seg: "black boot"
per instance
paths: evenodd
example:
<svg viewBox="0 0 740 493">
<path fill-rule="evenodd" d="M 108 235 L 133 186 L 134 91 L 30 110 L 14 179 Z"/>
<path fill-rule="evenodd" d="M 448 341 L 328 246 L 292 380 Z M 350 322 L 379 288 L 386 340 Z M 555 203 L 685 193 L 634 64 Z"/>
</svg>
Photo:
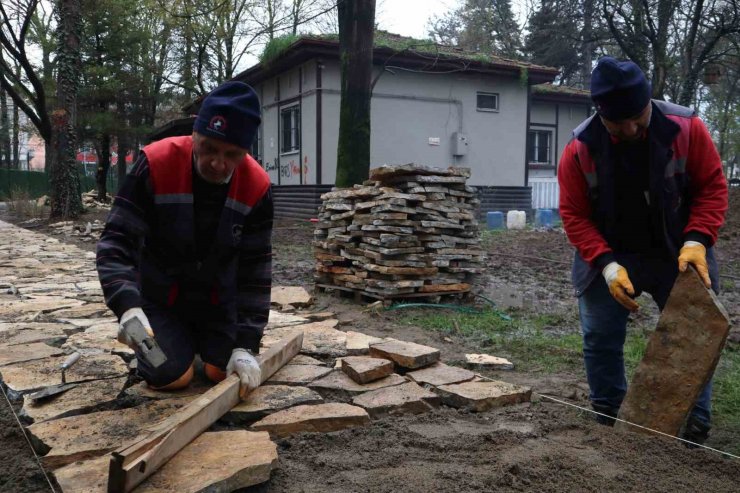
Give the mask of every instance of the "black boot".
<svg viewBox="0 0 740 493">
<path fill-rule="evenodd" d="M 617 416 L 620 408 L 615 408 L 608 405 L 592 403 L 593 410 L 602 414 L 596 414 L 595 417 L 596 421 L 600 424 L 613 427 Z"/>
<path fill-rule="evenodd" d="M 697 444 L 703 444 L 708 439 L 711 428 L 710 424 L 706 424 L 693 416 L 689 416 L 681 436 L 684 439 Z M 692 449 L 698 446 L 689 443 L 683 442 L 686 447 Z"/>
</svg>

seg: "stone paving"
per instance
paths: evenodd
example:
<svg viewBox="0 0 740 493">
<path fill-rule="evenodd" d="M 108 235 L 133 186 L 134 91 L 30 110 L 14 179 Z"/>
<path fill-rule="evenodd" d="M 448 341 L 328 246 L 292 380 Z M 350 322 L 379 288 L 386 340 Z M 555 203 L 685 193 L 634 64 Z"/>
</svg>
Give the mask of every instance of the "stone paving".
<svg viewBox="0 0 740 493">
<path fill-rule="evenodd" d="M 94 263 L 94 254 L 51 238 L 0 221 L 0 381 L 12 398 L 23 401 L 21 416 L 42 463 L 53 473 L 64 492 L 102 492 L 106 490 L 109 452 L 142 434 L 210 387 L 200 373 L 188 390 L 167 393 L 150 389 L 136 376 L 134 352 L 116 341 L 117 320 L 105 306 Z M 302 288 L 277 286 L 273 292 L 274 307 L 262 343 L 265 348 L 298 329 L 304 332 L 303 352 L 224 417 L 223 421 L 249 429 L 207 432 L 183 449 L 175 458 L 134 491 L 232 491 L 269 480 L 271 470 L 277 466 L 277 449 L 271 438 L 302 432 L 330 432 L 350 427 L 371 426 L 371 419 L 388 415 L 425 412 L 442 403 L 478 411 L 529 399 L 530 390 L 501 382 L 480 382 L 472 372 L 439 363 L 439 350 L 403 341 L 376 338 L 361 333 L 342 331 L 331 312 L 310 313 L 311 296 Z M 61 383 L 60 363 L 75 350 L 82 355 L 78 363 L 66 372 L 66 382 L 78 384 L 69 391 L 41 402 L 32 402 L 28 394 Z M 382 365 L 372 365 L 356 356 L 383 358 Z M 223 443 L 234 443 L 233 450 L 224 450 Z M 341 359 L 350 356 L 344 368 Z"/>
</svg>

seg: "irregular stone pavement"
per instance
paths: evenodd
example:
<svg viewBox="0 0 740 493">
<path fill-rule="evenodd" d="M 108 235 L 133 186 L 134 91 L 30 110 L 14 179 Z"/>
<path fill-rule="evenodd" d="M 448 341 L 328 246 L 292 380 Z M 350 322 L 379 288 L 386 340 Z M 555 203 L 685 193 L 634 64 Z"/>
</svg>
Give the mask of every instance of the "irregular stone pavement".
<svg viewBox="0 0 740 493">
<path fill-rule="evenodd" d="M 25 400 L 21 414 L 43 463 L 53 472 L 64 492 L 105 492 L 109 452 L 154 426 L 209 387 L 202 377 L 188 390 L 170 394 L 149 389 L 136 375 L 132 350 L 116 342 L 117 321 L 105 305 L 95 269 L 95 255 L 52 238 L 0 221 L 0 381 L 12 398 Z M 342 331 L 332 313 L 310 314 L 305 311 L 312 298 L 302 287 L 274 287 L 275 304 L 281 311 L 272 311 L 262 344 L 266 348 L 294 330 L 304 330 L 303 352 L 224 418 L 227 422 L 250 426 L 253 431 L 235 430 L 206 433 L 184 449 L 171 461 L 134 491 L 164 491 L 171 486 L 178 491 L 229 491 L 268 481 L 271 470 L 277 466 L 277 449 L 269 438 L 306 431 L 329 432 L 350 427 L 371 425 L 371 417 L 430 411 L 439 402 L 475 410 L 529 399 L 529 389 L 515 386 L 497 386 L 496 399 L 486 398 L 486 406 L 463 385 L 458 395 L 452 381 L 469 380 L 470 373 L 438 364 L 439 351 L 403 341 L 383 340 L 360 333 Z M 396 372 L 370 383 L 357 383 L 340 370 L 340 359 L 351 355 L 384 358 Z M 60 363 L 75 350 L 83 356 L 67 374 L 67 382 L 79 383 L 77 387 L 47 401 L 34 403 L 27 397 L 31 392 L 61 383 Z M 228 459 L 221 450 L 222 443 L 234 443 L 241 456 Z M 414 376 L 404 376 L 409 368 L 417 369 Z M 294 312 L 303 309 L 302 317 Z M 501 392 L 512 394 L 508 399 Z"/>
</svg>

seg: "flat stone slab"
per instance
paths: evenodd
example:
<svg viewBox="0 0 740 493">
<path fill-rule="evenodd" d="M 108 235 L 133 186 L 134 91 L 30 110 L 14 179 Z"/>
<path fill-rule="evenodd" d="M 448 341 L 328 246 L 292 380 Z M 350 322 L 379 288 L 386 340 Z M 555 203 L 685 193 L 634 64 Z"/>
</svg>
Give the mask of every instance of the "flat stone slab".
<svg viewBox="0 0 740 493">
<path fill-rule="evenodd" d="M 87 331 L 71 335 L 61 347 L 65 349 L 69 352 L 76 351 L 84 356 L 88 356 L 94 354 L 113 354 L 118 355 L 127 360 L 132 359 L 135 355 L 134 351 L 124 344 L 117 341 L 116 336 L 112 336 L 104 331 L 90 332 Z"/>
<path fill-rule="evenodd" d="M 384 359 L 360 356 L 349 356 L 341 359 L 341 370 L 358 384 L 364 384 L 372 382 L 388 376 L 392 374 L 394 370 L 394 365 L 392 361 Z"/>
<path fill-rule="evenodd" d="M 61 297 L 40 297 L 32 300 L 21 300 L 0 304 L 0 319 L 7 321 L 14 321 L 21 318 L 31 317 L 38 313 L 44 313 L 64 308 L 70 308 L 83 305 L 84 302 Z"/>
<path fill-rule="evenodd" d="M 77 386 L 63 393 L 45 400 L 34 402 L 25 394 L 24 403 L 21 414 L 36 423 L 83 413 L 96 406 L 114 401 L 123 390 L 128 377 L 118 377 L 81 383 Z"/>
<path fill-rule="evenodd" d="M 112 313 L 105 304 L 99 303 L 90 303 L 78 307 L 61 309 L 49 313 L 49 317 L 56 319 L 92 318 L 103 317 L 112 315 Z"/>
<path fill-rule="evenodd" d="M 383 342 L 383 339 L 358 332 L 350 331 L 346 331 L 346 351 L 348 355 L 352 356 L 367 355 L 369 352 L 369 345 L 372 344 Z"/>
<path fill-rule="evenodd" d="M 305 387 L 281 385 L 262 385 L 250 393 L 245 401 L 241 402 L 225 415 L 223 420 L 228 422 L 241 423 L 254 421 L 274 412 L 299 405 L 318 404 L 323 402 L 321 395 L 314 391 Z"/>
<path fill-rule="evenodd" d="M 277 412 L 266 417 L 251 426 L 251 429 L 267 431 L 273 436 L 282 437 L 301 432 L 330 432 L 350 428 L 366 426 L 370 423 L 370 418 L 367 412 L 360 407 L 342 403 L 330 403 L 314 405 L 301 405 Z"/>
<path fill-rule="evenodd" d="M 0 346 L 0 367 L 16 363 L 42 359 L 63 354 L 65 353 L 62 349 L 50 346 L 44 343 L 36 342 L 37 343 L 20 344 L 9 346 L 8 345 Z"/>
<path fill-rule="evenodd" d="M 272 470 L 277 466 L 278 457 L 276 445 L 272 442 L 267 432 L 250 432 L 245 430 L 205 432 L 180 451 L 156 472 L 135 489 L 136 493 L 163 493 L 176 492 L 189 493 L 234 491 L 268 481 Z M 53 473 L 63 493 L 103 493 L 107 492 L 109 454 L 95 459 L 75 462 L 57 470 Z"/>
<path fill-rule="evenodd" d="M 45 466 L 54 469 L 75 461 L 93 458 L 117 449 L 126 442 L 135 438 L 149 427 L 164 419 L 187 403 L 189 399 L 171 399 L 150 402 L 133 408 L 93 413 L 57 419 L 31 425 L 27 430 L 36 450 L 42 456 L 42 461 Z"/>
<path fill-rule="evenodd" d="M 306 354 L 323 356 L 340 357 L 346 355 L 346 334 L 334 328 L 338 322 L 337 320 L 327 320 L 319 322 L 277 328 L 265 332 L 262 341 L 263 347 L 268 347 L 293 333 L 298 330 L 302 330 L 304 334 L 303 344 L 301 352 Z"/>
<path fill-rule="evenodd" d="M 705 288 L 698 275 L 691 269 L 679 274 L 657 324 L 655 332 L 651 335 L 643 358 L 635 372 L 619 412 L 618 418 L 674 436 L 678 434 L 697 398 L 714 371 L 729 332 L 730 323 L 728 314 L 713 292 Z M 618 421 L 615 428 L 648 432 Z"/>
<path fill-rule="evenodd" d="M 447 385 L 436 387 L 435 391 L 442 399 L 443 403 L 452 407 L 468 409 L 472 411 L 481 412 L 494 408 L 530 401 L 532 389 L 500 381 L 483 380 Z"/>
<path fill-rule="evenodd" d="M 439 404 L 439 397 L 435 394 L 413 382 L 409 382 L 401 385 L 380 389 L 365 393 L 352 399 L 352 403 L 367 410 L 372 417 L 378 417 L 391 414 L 417 414 L 429 411 Z"/>
<path fill-rule="evenodd" d="M 23 393 L 44 388 L 49 386 L 61 384 L 61 375 L 60 366 L 66 356 L 57 356 L 0 367 L 0 376 L 9 389 L 14 392 Z M 129 371 L 127 366 L 123 359 L 117 356 L 104 354 L 82 356 L 73 367 L 66 371 L 66 383 L 71 383 L 124 376 L 128 375 Z"/>
<path fill-rule="evenodd" d="M 479 368 L 484 368 L 500 370 L 510 370 L 514 369 L 514 364 L 507 359 L 486 354 L 466 354 L 465 356 L 467 364 L 472 367 Z"/>
<path fill-rule="evenodd" d="M 189 397 L 202 394 L 214 385 L 208 381 L 200 380 L 197 374 L 195 380 L 187 387 L 183 389 L 166 391 L 153 389 L 145 382 L 141 382 L 132 386 L 125 390 L 124 394 L 127 396 L 137 397 L 141 397 L 149 399 L 165 399 Z"/>
<path fill-rule="evenodd" d="M 271 293 L 271 303 L 283 306 L 290 305 L 296 308 L 307 306 L 312 302 L 312 298 L 305 288 L 298 286 L 277 286 L 272 288 Z"/>
<path fill-rule="evenodd" d="M 0 323 L 0 345 L 8 345 L 25 344 L 37 342 L 62 342 L 68 335 L 63 328 L 64 324 L 50 323 Z"/>
<path fill-rule="evenodd" d="M 266 381 L 265 384 L 288 385 L 304 385 L 324 376 L 331 372 L 333 369 L 325 366 L 311 365 L 300 365 L 293 364 L 285 366 L 279 370 Z"/>
<path fill-rule="evenodd" d="M 331 396 L 351 397 L 358 394 L 381 388 L 398 385 L 408 382 L 405 378 L 397 374 L 391 374 L 390 376 L 365 384 L 359 384 L 354 381 L 341 370 L 335 369 L 333 372 L 324 377 L 309 384 L 309 388 L 313 389 L 322 394 L 325 398 Z"/>
<path fill-rule="evenodd" d="M 298 354 L 291 359 L 288 363 L 288 365 L 311 365 L 326 366 L 323 362 L 319 360 L 303 354 Z"/>
<path fill-rule="evenodd" d="M 448 365 L 439 362 L 431 366 L 423 369 L 410 372 L 406 374 L 407 378 L 422 385 L 438 386 L 458 383 L 473 380 L 476 374 L 468 370 Z"/>
<path fill-rule="evenodd" d="M 410 342 L 395 340 L 392 340 L 370 345 L 369 356 L 388 359 L 393 361 L 402 368 L 413 369 L 425 367 L 437 362 L 440 358 L 440 351 L 434 348 Z"/>
<path fill-rule="evenodd" d="M 307 318 L 290 314 L 282 313 L 271 309 L 269 313 L 268 323 L 265 328 L 265 331 L 287 326 L 304 324 L 310 322 Z"/>
</svg>

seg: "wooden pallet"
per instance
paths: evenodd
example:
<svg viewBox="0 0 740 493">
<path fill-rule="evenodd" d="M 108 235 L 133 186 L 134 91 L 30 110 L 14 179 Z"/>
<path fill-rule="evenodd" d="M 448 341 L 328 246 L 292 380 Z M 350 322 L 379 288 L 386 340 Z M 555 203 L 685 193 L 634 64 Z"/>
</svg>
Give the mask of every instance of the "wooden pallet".
<svg viewBox="0 0 740 493">
<path fill-rule="evenodd" d="M 385 306 L 389 306 L 395 301 L 405 299 L 423 298 L 432 303 L 438 303 L 443 297 L 460 295 L 465 296 L 470 294 L 470 290 L 450 291 L 446 292 L 420 293 L 383 294 L 371 292 L 339 286 L 320 283 L 316 283 L 315 286 L 318 292 L 330 293 L 349 298 L 353 298 L 356 302 L 369 301 L 382 301 Z"/>
</svg>

